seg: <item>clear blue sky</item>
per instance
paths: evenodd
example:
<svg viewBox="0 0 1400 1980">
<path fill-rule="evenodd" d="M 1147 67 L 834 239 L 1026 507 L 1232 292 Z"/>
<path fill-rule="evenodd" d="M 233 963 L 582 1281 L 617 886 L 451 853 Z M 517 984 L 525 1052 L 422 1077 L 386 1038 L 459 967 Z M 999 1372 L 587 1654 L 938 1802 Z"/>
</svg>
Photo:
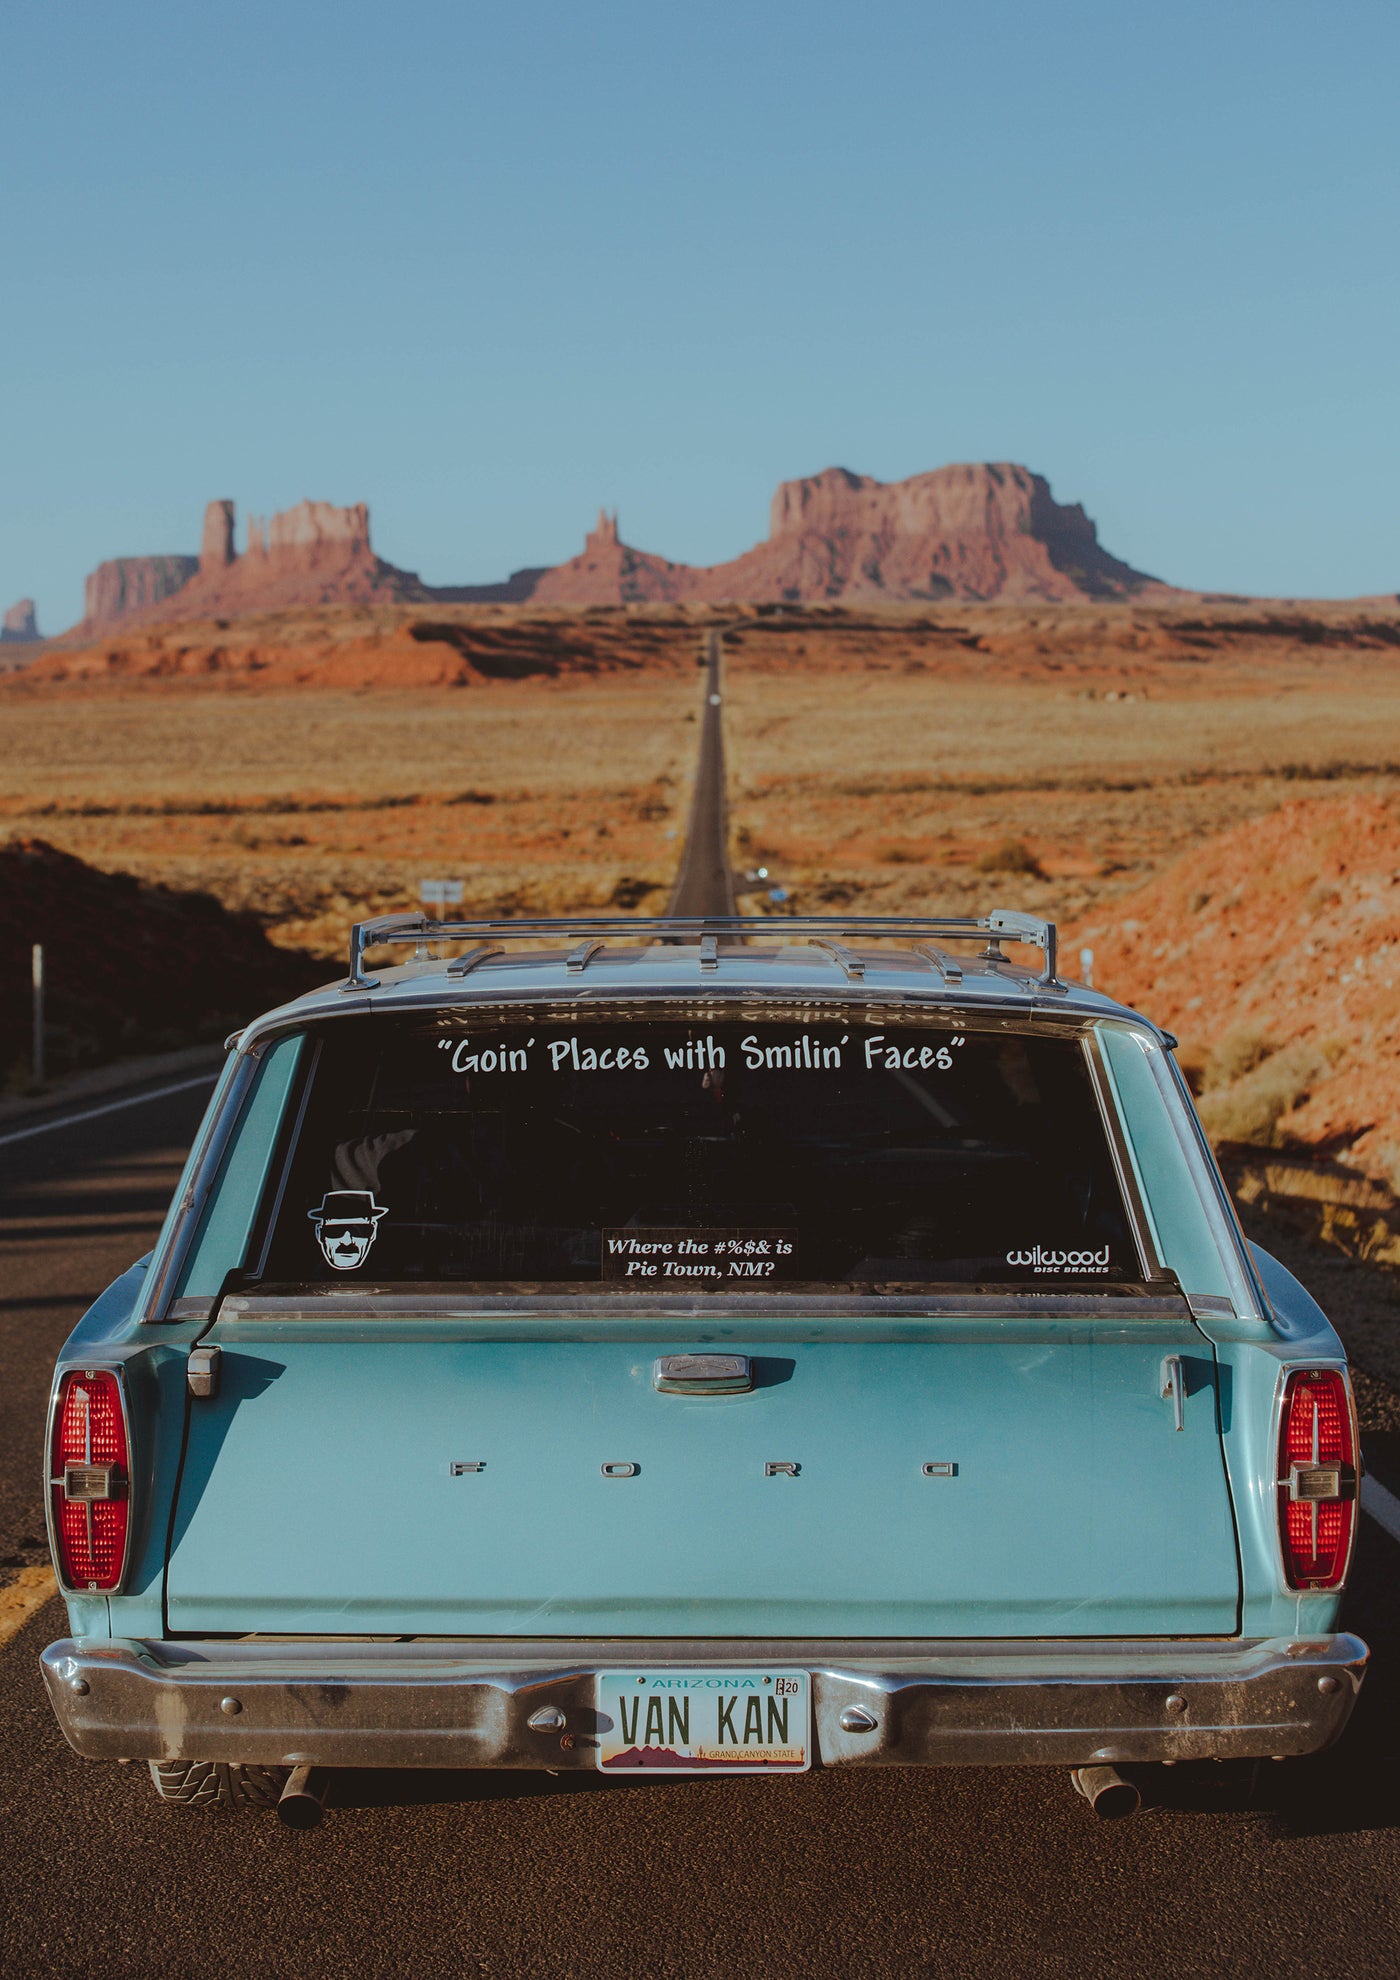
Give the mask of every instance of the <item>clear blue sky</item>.
<svg viewBox="0 0 1400 1980">
<path fill-rule="evenodd" d="M 617 506 L 629 541 L 695 563 L 736 555 L 763 534 L 774 484 L 835 462 L 891 480 L 953 460 L 1020 459 L 1092 513 L 1110 550 L 1180 584 L 1264 593 L 1343 595 L 1400 589 L 1400 8 L 1391 0 L 1118 0 L 710 1 L 704 5 L 423 0 L 192 4 L 190 0 L 7 0 L 0 26 L 0 605 L 33 593 L 49 631 L 79 615 L 83 573 L 107 555 L 196 548 L 202 505 L 216 495 L 263 514 L 304 497 L 370 502 L 377 548 L 434 582 L 477 582 L 573 554 L 599 505 Z"/>
</svg>

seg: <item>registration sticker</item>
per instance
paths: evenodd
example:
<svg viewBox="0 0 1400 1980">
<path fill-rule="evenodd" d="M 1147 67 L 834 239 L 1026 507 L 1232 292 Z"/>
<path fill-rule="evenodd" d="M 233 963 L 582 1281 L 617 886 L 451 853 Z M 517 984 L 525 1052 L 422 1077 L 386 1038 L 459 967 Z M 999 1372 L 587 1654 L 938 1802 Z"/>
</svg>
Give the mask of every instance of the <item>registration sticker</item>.
<svg viewBox="0 0 1400 1980">
<path fill-rule="evenodd" d="M 810 1767 L 810 1692 L 808 1672 L 784 1669 L 640 1671 L 635 1669 L 601 1672 L 597 1677 L 598 1768 L 609 1771 L 643 1770 L 666 1773 L 797 1773 Z"/>
</svg>

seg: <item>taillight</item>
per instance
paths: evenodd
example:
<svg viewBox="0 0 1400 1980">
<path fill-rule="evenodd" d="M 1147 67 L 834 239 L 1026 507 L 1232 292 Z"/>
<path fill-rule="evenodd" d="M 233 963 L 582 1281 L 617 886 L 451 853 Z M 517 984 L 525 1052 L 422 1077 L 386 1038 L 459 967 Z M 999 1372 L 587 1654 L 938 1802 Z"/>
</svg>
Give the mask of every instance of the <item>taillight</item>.
<svg viewBox="0 0 1400 1980">
<path fill-rule="evenodd" d="M 115 1589 L 121 1581 L 128 1544 L 130 1455 L 125 1411 L 119 1381 L 112 1372 L 72 1371 L 64 1375 L 54 1412 L 50 1475 L 52 1529 L 58 1566 L 66 1587 L 96 1593 Z"/>
<path fill-rule="evenodd" d="M 1339 1588 L 1346 1575 L 1354 1529 L 1357 1485 L 1355 1425 L 1351 1398 L 1344 1374 L 1334 1369 L 1291 1372 L 1284 1393 L 1279 1451 L 1278 1488 L 1282 1550 L 1288 1585 L 1300 1589 Z"/>
</svg>

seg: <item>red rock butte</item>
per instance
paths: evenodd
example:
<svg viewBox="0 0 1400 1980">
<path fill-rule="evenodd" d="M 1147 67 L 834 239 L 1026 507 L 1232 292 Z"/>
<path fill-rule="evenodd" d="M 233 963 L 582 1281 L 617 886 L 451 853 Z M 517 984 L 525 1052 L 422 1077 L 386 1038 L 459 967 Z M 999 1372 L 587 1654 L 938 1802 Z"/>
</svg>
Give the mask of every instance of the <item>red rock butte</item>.
<svg viewBox="0 0 1400 1980">
<path fill-rule="evenodd" d="M 414 576 L 380 560 L 371 549 L 367 505 L 341 507 L 308 500 L 268 520 L 249 518 L 246 550 L 240 556 L 234 548 L 235 512 L 233 501 L 219 499 L 207 505 L 199 559 L 169 556 L 119 559 L 102 565 L 87 581 L 86 614 L 77 634 L 102 633 L 116 624 L 153 623 L 174 618 L 229 617 L 322 605 L 418 601 L 431 595 Z"/>
<path fill-rule="evenodd" d="M 391 603 L 526 603 L 548 606 L 613 606 L 631 603 L 896 603 L 948 600 L 1020 602 L 1172 597 L 1173 589 L 1107 553 L 1081 506 L 1057 503 L 1045 478 L 1015 463 L 952 465 L 890 484 L 837 467 L 778 487 L 767 540 L 729 562 L 705 568 L 676 563 L 623 542 L 615 513 L 602 512 L 580 555 L 554 568 L 524 568 L 497 585 L 433 587 L 378 557 L 371 547 L 368 508 L 307 501 L 269 519 L 249 518 L 245 551 L 236 552 L 234 502 L 215 500 L 206 509 L 200 555 L 129 557 L 107 561 L 87 580 L 86 613 L 74 634 L 86 637 L 128 624 L 242 615 L 316 606 Z"/>
<path fill-rule="evenodd" d="M 1056 503 L 1045 478 L 1017 464 L 952 465 L 888 485 L 837 467 L 780 486 L 773 500 L 768 540 L 730 562 L 706 568 L 677 564 L 629 547 L 619 537 L 616 516 L 603 515 L 580 556 L 545 573 L 534 588 L 532 603 L 599 604 L 639 601 L 850 603 L 903 602 L 951 599 L 1017 602 L 1171 596 L 1171 588 L 1108 554 L 1081 506 Z"/>
</svg>

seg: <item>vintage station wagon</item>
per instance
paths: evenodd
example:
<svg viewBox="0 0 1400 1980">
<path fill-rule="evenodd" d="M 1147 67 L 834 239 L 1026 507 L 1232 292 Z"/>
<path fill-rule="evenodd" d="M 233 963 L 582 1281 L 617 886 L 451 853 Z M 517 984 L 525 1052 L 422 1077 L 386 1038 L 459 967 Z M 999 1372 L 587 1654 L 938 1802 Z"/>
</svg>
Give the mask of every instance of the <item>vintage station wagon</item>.
<svg viewBox="0 0 1400 1980">
<path fill-rule="evenodd" d="M 390 916 L 353 930 L 349 979 L 264 1016 L 237 1037 L 156 1249 L 100 1297 L 59 1356 L 46 1471 L 52 1543 L 72 1633 L 43 1653 L 49 1696 L 71 1746 L 94 1759 L 145 1760 L 167 1800 L 276 1801 L 289 1821 L 316 1819 L 325 1769 L 359 1766 L 794 1774 L 810 1767 L 1035 1763 L 1069 1768 L 1102 1813 L 1136 1803 L 1120 1765 L 1312 1753 L 1342 1732 L 1368 1653 L 1336 1625 L 1358 1509 L 1356 1420 L 1341 1344 L 1301 1284 L 1244 1239 L 1163 1032 L 1056 970 L 1054 928 L 1026 915 L 974 919 L 459 923 Z M 410 959 L 369 974 L 376 945 L 412 945 Z"/>
</svg>

